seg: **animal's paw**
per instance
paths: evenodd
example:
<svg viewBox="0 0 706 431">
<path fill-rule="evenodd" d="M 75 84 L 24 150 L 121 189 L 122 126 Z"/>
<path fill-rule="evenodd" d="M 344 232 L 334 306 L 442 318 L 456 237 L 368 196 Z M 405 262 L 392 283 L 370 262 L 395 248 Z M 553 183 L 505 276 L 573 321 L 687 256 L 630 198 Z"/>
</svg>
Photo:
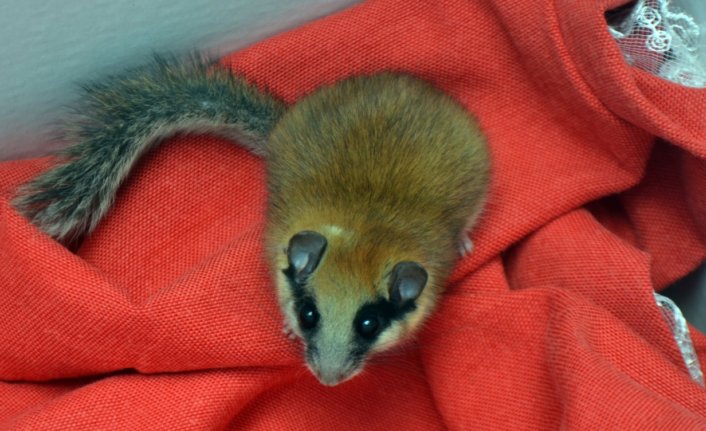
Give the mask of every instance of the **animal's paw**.
<svg viewBox="0 0 706 431">
<path fill-rule="evenodd" d="M 294 330 L 289 324 L 286 320 L 283 326 L 283 332 L 286 337 L 291 340 L 296 340 L 298 337 L 297 333 Z"/>
<path fill-rule="evenodd" d="M 464 257 L 468 255 L 473 251 L 474 247 L 473 243 L 468 235 L 468 233 L 464 231 L 460 236 L 457 243 L 458 249 L 460 256 Z"/>
</svg>

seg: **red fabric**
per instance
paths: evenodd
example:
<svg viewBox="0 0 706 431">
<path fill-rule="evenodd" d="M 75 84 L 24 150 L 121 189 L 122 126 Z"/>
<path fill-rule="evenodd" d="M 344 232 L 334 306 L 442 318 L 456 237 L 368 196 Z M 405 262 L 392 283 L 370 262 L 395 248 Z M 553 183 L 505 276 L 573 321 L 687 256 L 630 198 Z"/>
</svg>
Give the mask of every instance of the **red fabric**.
<svg viewBox="0 0 706 431">
<path fill-rule="evenodd" d="M 361 376 L 334 388 L 321 387 L 303 366 L 297 345 L 285 339 L 261 247 L 265 196 L 262 161 L 227 142 L 210 137 L 179 138 L 146 156 L 121 192 L 114 210 L 74 254 L 40 233 L 7 206 L 14 187 L 47 166 L 47 159 L 0 164 L 0 429 L 194 429 L 366 429 L 606 429 L 706 429 L 706 392 L 691 380 L 651 294 L 695 268 L 706 257 L 706 91 L 680 87 L 627 66 L 607 30 L 603 13 L 622 1 L 499 0 L 418 2 L 374 0 L 259 44 L 229 57 L 226 63 L 291 102 L 320 85 L 354 74 L 400 69 L 433 81 L 477 114 L 492 146 L 493 181 L 489 206 L 474 236 L 477 252 L 458 263 L 440 307 L 418 338 L 397 351 L 376 359 Z M 706 365 L 706 337 L 691 329 L 701 363 Z"/>
</svg>

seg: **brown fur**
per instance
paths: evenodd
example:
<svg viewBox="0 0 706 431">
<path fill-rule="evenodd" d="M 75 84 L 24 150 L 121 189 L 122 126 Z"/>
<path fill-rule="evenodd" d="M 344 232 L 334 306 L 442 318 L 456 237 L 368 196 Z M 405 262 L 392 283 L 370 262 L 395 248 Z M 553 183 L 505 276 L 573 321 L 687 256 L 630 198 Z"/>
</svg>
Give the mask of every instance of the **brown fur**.
<svg viewBox="0 0 706 431">
<path fill-rule="evenodd" d="M 210 67 L 212 62 L 198 56 L 186 60 L 156 56 L 150 65 L 85 86 L 85 99 L 65 131 L 75 143 L 64 152 L 63 162 L 20 189 L 15 204 L 22 213 L 49 234 L 63 241 L 88 233 L 108 211 L 120 185 L 142 154 L 175 133 L 214 133 L 233 138 L 259 154 L 265 154 L 268 171 L 269 204 L 266 243 L 281 306 L 289 327 L 301 335 L 291 286 L 282 271 L 289 266 L 286 248 L 294 234 L 313 230 L 325 238 L 326 247 L 317 266 L 298 287 L 314 300 L 320 316 L 316 332 L 309 332 L 308 346 L 319 352 L 307 356 L 307 363 L 324 384 L 336 384 L 360 372 L 367 353 L 387 349 L 414 332 L 433 308 L 457 256 L 458 240 L 472 227 L 484 204 L 490 165 L 484 140 L 474 121 L 460 105 L 430 85 L 409 76 L 388 73 L 352 78 L 319 90 L 287 109 L 281 102 L 226 71 Z M 353 323 L 362 305 L 391 300 L 389 290 L 394 266 L 401 262 L 417 262 L 429 278 L 412 308 L 396 304 L 398 315 L 363 348 Z M 464 250 L 471 248 L 466 238 Z"/>
<path fill-rule="evenodd" d="M 281 303 L 291 321 L 291 291 L 280 272 L 288 266 L 285 252 L 289 239 L 300 230 L 318 231 L 327 238 L 328 248 L 308 284 L 315 290 L 322 308 L 336 309 L 340 317 L 322 315 L 322 325 L 335 325 L 346 337 L 351 324 L 349 312 L 375 296 L 388 297 L 388 272 L 399 261 L 416 261 L 426 268 L 430 278 L 417 303 L 417 310 L 402 322 L 387 337 L 383 336 L 374 351 L 388 347 L 415 330 L 432 309 L 457 256 L 457 241 L 474 222 L 483 205 L 489 180 L 489 161 L 484 139 L 475 123 L 460 105 L 428 84 L 408 76 L 386 73 L 372 76 L 352 78 L 319 90 L 294 105 L 282 118 L 273 131 L 267 148 L 269 200 L 267 247 L 277 281 Z"/>
</svg>

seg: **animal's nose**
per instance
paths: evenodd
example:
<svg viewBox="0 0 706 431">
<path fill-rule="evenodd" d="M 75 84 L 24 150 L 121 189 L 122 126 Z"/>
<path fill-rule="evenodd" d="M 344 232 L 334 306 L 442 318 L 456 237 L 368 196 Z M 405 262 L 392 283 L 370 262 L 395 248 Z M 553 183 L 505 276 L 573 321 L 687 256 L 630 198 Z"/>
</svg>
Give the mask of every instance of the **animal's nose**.
<svg viewBox="0 0 706 431">
<path fill-rule="evenodd" d="M 346 373 L 334 368 L 324 368 L 315 370 L 315 374 L 317 378 L 323 385 L 330 386 L 334 386 L 342 382 L 347 377 Z"/>
<path fill-rule="evenodd" d="M 339 343 L 335 343 L 328 340 L 323 340 L 329 342 L 320 342 L 317 348 L 307 347 L 307 365 L 312 372 L 323 385 L 330 386 L 335 386 L 350 378 L 357 373 L 357 368 L 355 362 L 351 358 L 346 347 Z"/>
</svg>

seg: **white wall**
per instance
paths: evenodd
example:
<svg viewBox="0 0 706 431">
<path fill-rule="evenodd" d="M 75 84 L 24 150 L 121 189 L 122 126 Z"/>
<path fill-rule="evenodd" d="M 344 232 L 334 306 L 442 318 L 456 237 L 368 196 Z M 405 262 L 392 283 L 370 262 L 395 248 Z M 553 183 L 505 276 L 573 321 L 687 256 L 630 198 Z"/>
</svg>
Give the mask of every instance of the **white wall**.
<svg viewBox="0 0 706 431">
<path fill-rule="evenodd" d="M 141 63 L 154 51 L 170 51 L 181 52 L 196 48 L 215 49 L 218 53 L 236 49 L 268 36 L 352 5 L 356 0 L 94 0 L 2 0 L 0 4 L 0 84 L 0 160 L 27 157 L 45 153 L 52 149 L 50 136 L 51 124 L 59 118 L 63 107 L 76 97 L 76 83 L 125 67 Z"/>
</svg>

